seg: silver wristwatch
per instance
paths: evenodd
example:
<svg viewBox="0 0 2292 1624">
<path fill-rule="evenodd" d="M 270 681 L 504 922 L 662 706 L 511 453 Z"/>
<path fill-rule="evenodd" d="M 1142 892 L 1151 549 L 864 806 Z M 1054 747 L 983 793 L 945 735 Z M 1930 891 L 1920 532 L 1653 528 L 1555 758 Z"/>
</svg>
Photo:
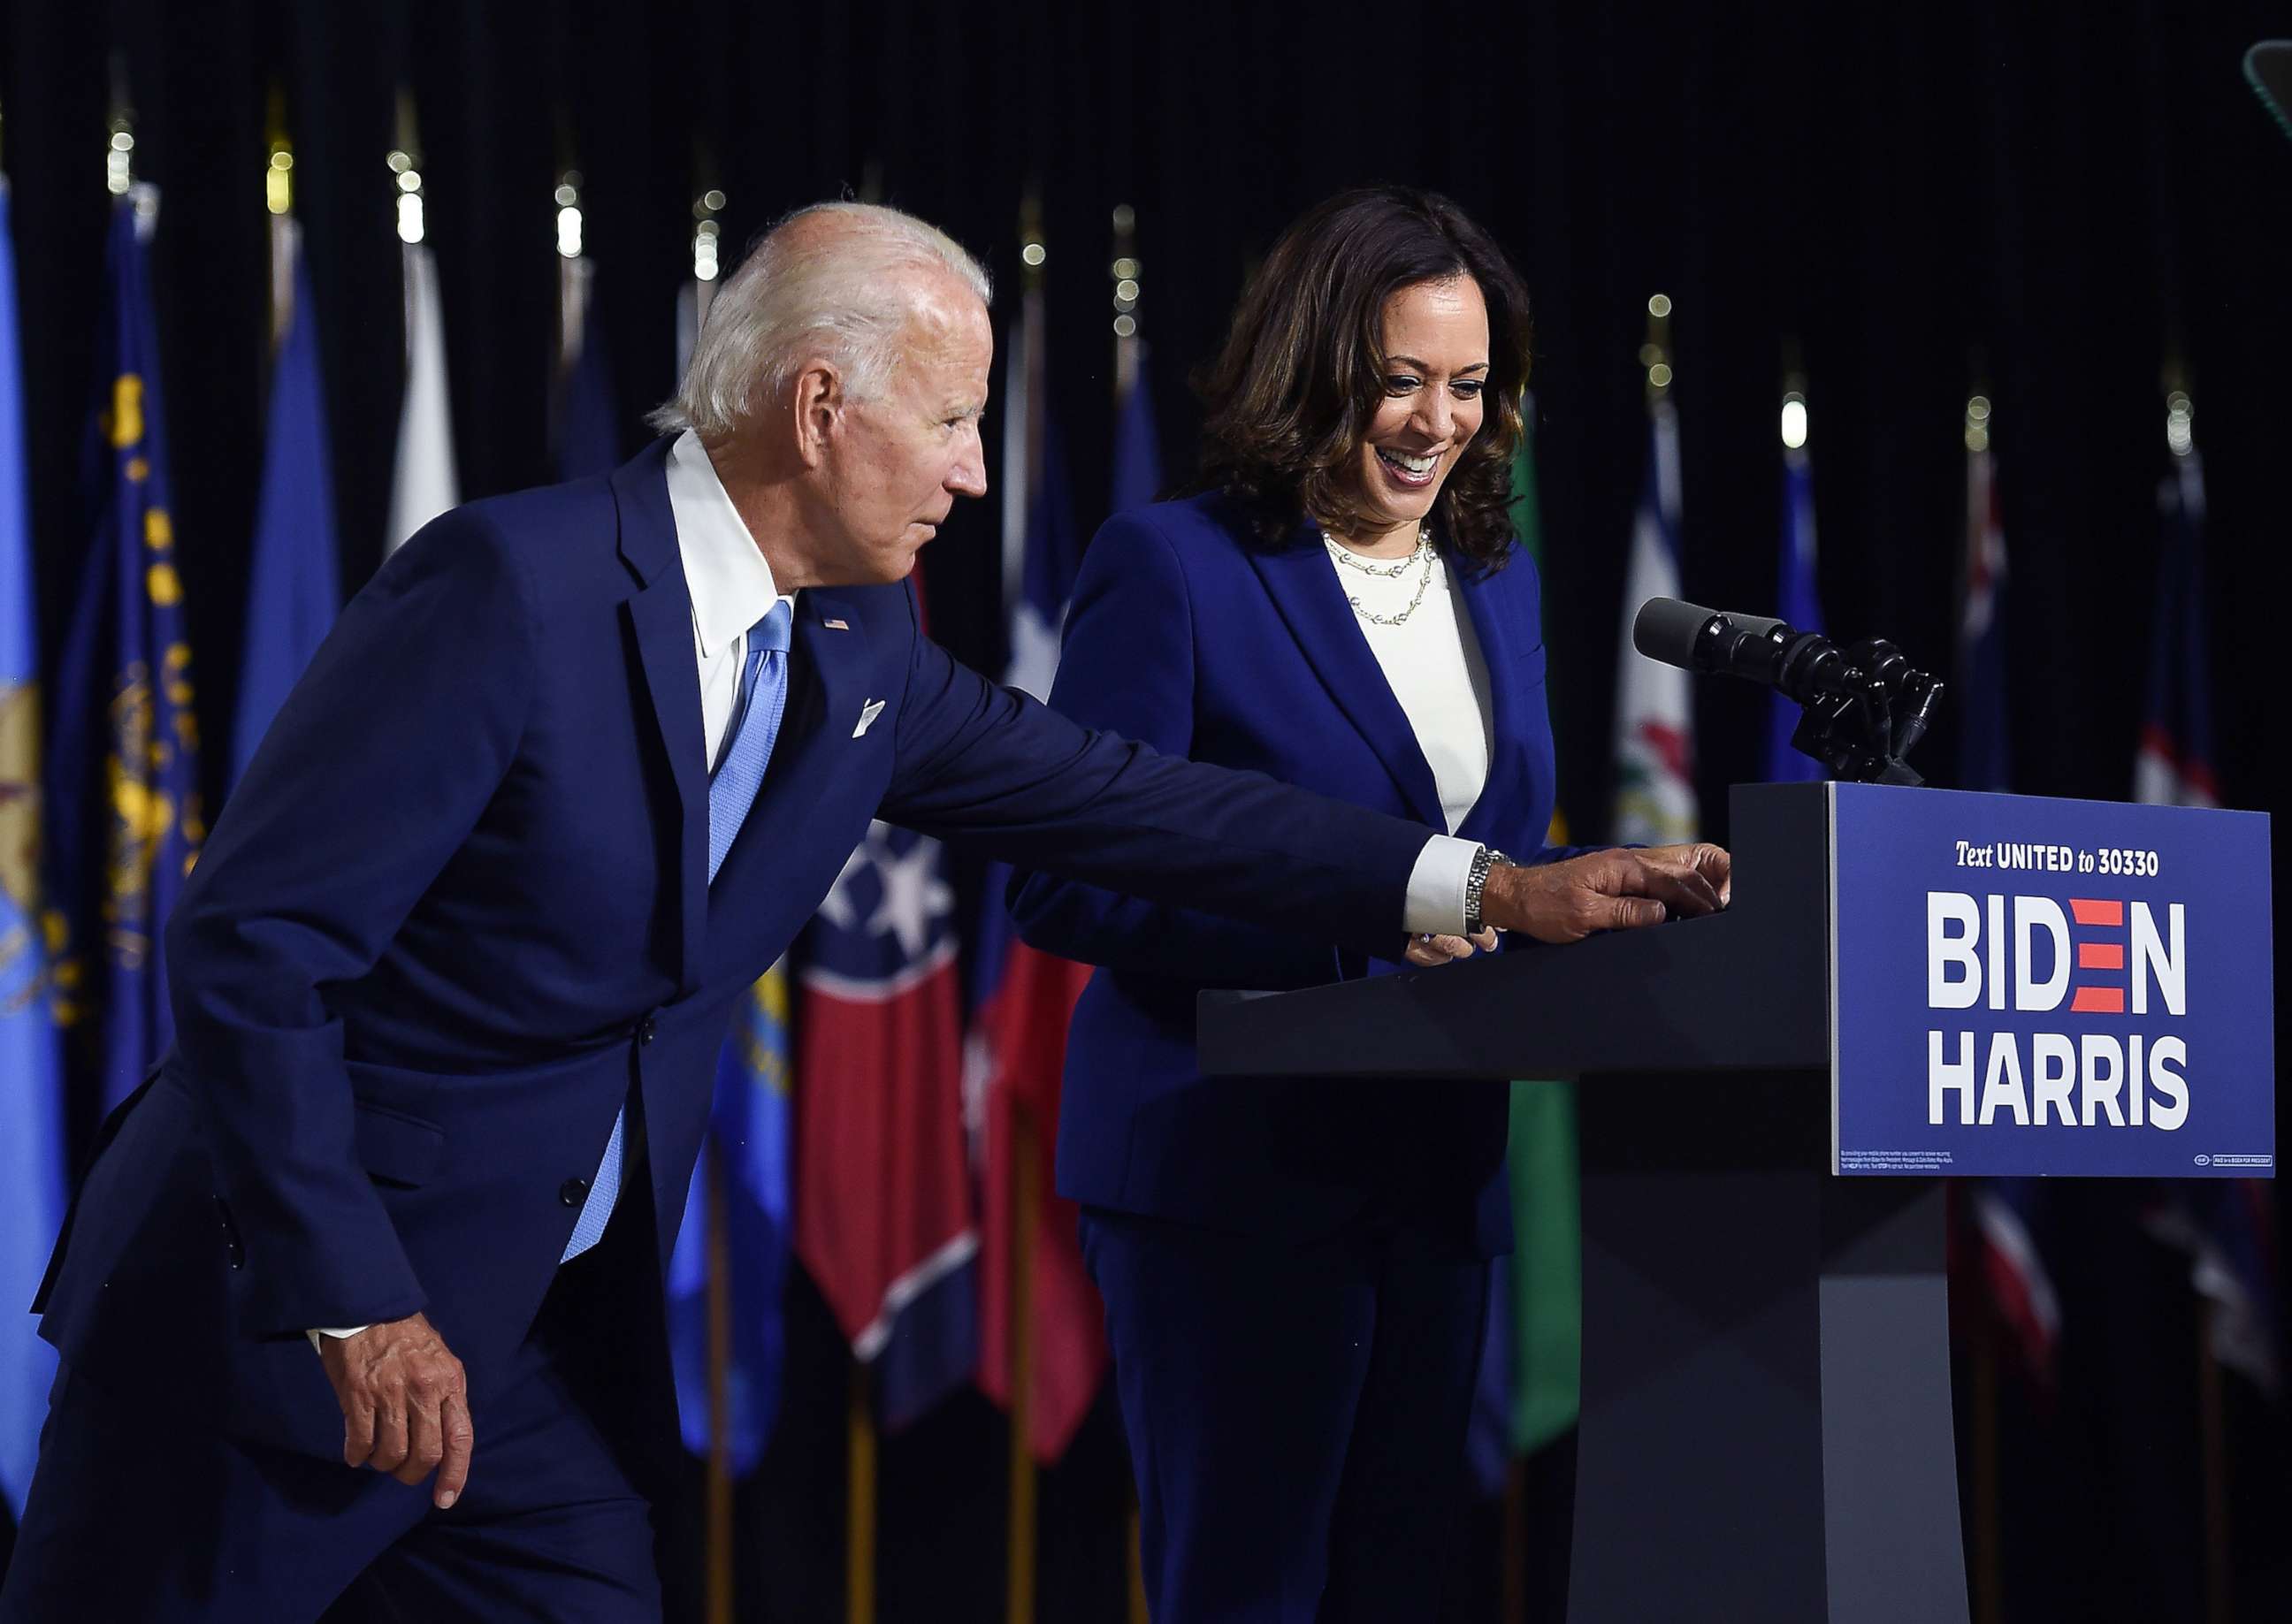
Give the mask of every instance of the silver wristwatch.
<svg viewBox="0 0 2292 1624">
<path fill-rule="evenodd" d="M 1476 935 L 1483 929 L 1482 905 L 1485 885 L 1492 867 L 1498 863 L 1509 863 L 1510 859 L 1496 848 L 1482 845 L 1472 860 L 1465 880 L 1464 904 L 1465 930 L 1467 935 Z"/>
</svg>

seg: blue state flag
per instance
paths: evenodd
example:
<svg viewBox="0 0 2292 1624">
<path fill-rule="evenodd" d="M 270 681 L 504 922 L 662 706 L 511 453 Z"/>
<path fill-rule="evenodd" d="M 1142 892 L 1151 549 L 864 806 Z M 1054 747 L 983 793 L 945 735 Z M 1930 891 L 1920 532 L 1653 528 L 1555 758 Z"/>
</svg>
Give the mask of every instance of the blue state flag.
<svg viewBox="0 0 2292 1624">
<path fill-rule="evenodd" d="M 1785 451 L 1778 615 L 1794 628 L 1803 631 L 1820 631 L 1823 625 L 1817 588 L 1815 523 L 1809 453 L 1802 446 Z M 1812 781 L 1823 776 L 1822 764 L 1792 746 L 1791 739 L 1804 712 L 1801 707 L 1778 692 L 1772 695 L 1762 778 L 1769 782 Z"/>
<path fill-rule="evenodd" d="M 306 263 L 297 243 L 294 245 L 293 310 L 275 359 L 270 393 L 264 466 L 253 542 L 240 684 L 232 734 L 229 784 L 237 785 L 272 720 L 332 625 L 341 604 L 329 440 L 313 304 Z"/>
<path fill-rule="evenodd" d="M 57 1038 L 47 998 L 39 902 L 40 708 L 10 202 L 5 177 L 0 177 L 0 1492 L 12 1514 L 21 1514 L 56 1362 L 53 1350 L 38 1338 L 28 1307 L 61 1221 L 66 1196 L 62 1083 Z"/>
<path fill-rule="evenodd" d="M 170 498 L 157 327 L 150 297 L 148 237 L 157 213 L 156 194 L 141 186 L 113 205 L 98 357 L 98 390 L 85 454 L 91 537 L 59 673 L 47 822 L 53 981 L 72 1072 L 109 1111 L 137 1087 L 173 1040 L 165 985 L 163 929 L 204 839 L 191 663 Z"/>
<path fill-rule="evenodd" d="M 707 1146 L 698 1164 L 668 1272 L 669 1328 L 682 1436 L 689 1451 L 706 1457 L 714 1437 L 709 1301 L 712 1273 L 721 1269 L 724 1334 L 722 1434 L 730 1473 L 737 1477 L 753 1470 L 762 1458 L 777 1415 L 785 1342 L 782 1301 L 792 1245 L 790 1088 L 787 978 L 784 963 L 770 969 L 745 995 L 720 1057 Z M 711 1245 L 711 1207 L 720 1212 L 721 1244 Z"/>
</svg>

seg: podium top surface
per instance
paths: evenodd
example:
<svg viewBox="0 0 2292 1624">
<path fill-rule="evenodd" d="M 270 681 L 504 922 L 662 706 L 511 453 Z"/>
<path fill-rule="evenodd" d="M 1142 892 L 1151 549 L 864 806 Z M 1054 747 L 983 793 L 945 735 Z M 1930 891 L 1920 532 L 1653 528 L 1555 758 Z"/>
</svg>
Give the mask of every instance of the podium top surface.
<svg viewBox="0 0 2292 1624">
<path fill-rule="evenodd" d="M 1814 1068 L 1828 1066 L 1828 819 L 1824 784 L 1740 785 L 1732 792 L 1732 903 L 1724 914 L 1597 937 L 1560 948 L 1525 942 L 1452 966 L 1276 994 L 1205 993 L 1200 1001 L 1197 1033 L 1204 1069 L 1212 1074 L 1550 1078 L 1609 1072 Z"/>
</svg>

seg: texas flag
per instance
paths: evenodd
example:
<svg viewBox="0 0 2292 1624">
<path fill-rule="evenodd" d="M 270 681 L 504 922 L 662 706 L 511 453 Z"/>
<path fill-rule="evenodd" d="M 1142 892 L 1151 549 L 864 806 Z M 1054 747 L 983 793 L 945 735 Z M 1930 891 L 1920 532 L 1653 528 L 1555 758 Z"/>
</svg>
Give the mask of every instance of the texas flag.
<svg viewBox="0 0 2292 1624">
<path fill-rule="evenodd" d="M 802 1001 L 795 1067 L 797 1122 L 795 1251 L 829 1304 L 857 1358 L 874 1368 L 879 1416 L 888 1430 L 916 1419 L 970 1377 L 977 1363 L 977 1252 L 962 1113 L 962 1057 L 953 894 L 938 841 L 876 821 L 852 853 L 799 945 L 797 980 Z"/>
</svg>

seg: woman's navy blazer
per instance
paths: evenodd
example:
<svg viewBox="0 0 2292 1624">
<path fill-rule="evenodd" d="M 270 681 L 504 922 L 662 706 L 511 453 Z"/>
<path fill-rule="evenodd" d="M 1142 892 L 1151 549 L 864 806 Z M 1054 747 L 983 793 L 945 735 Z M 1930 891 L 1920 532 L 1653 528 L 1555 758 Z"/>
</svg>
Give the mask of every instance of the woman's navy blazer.
<svg viewBox="0 0 2292 1624">
<path fill-rule="evenodd" d="M 1501 1177 L 1509 1096 L 1502 1083 L 1446 1081 L 1207 1079 L 1195 1057 L 1195 994 L 1203 988 L 1292 989 L 1401 967 L 1402 937 L 1384 961 L 1309 937 L 1256 928 L 1034 872 L 1014 880 L 1010 896 L 1021 933 L 1034 947 L 1100 966 L 1075 1009 L 1067 1050 L 1057 1156 L 1059 1192 L 1085 1204 L 1233 1230 L 1311 1237 L 1403 1217 L 1431 1221 L 1468 1256 L 1507 1250 L 1511 1230 Z M 1210 494 L 1126 511 L 1103 526 L 1085 557 L 1051 703 L 1085 726 L 1112 730 L 1192 759 L 1254 770 L 1354 803 L 1444 827 L 1434 777 L 1310 523 L 1279 550 L 1254 543 L 1232 503 Z M 1474 575 L 1450 558 L 1450 580 L 1477 635 L 1492 695 L 1492 750 L 1485 791 L 1456 833 L 1532 862 L 1571 855 L 1544 844 L 1555 795 L 1537 578 L 1531 559 L 1515 547 L 1502 567 Z"/>
</svg>

